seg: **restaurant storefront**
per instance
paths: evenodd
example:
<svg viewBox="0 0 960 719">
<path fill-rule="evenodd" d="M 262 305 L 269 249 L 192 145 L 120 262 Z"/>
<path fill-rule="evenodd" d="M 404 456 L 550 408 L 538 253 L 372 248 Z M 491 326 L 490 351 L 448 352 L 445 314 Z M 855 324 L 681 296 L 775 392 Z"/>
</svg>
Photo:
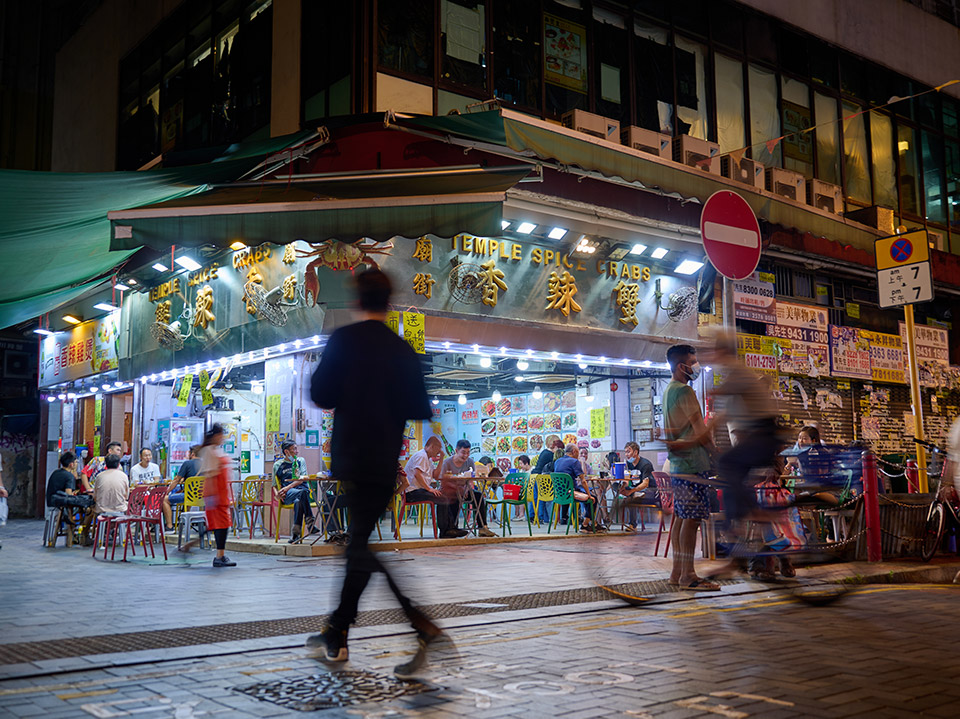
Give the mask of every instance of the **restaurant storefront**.
<svg viewBox="0 0 960 719">
<path fill-rule="evenodd" d="M 348 244 L 339 242 L 269 244 L 220 253 L 192 272 L 184 271 L 152 287 L 128 295 L 122 314 L 120 377 L 135 382 L 136 430 L 169 473 L 182 458 L 187 440 L 215 420 L 227 426 L 227 450 L 241 475 L 267 473 L 284 439 L 295 439 L 311 469 L 327 464 L 333 417 L 309 402 L 309 379 L 331 331 L 352 320 L 350 282 L 353 272 L 374 263 L 392 276 L 395 286 L 391 324 L 423 356 L 427 385 L 436 413 L 433 426 L 410 425 L 404 452 L 416 452 L 428 434 L 439 434 L 449 449 L 460 438 L 470 439 L 476 456 L 488 455 L 507 470 L 520 455 L 536 453 L 555 438 L 587 447 L 595 461 L 635 437 L 634 418 L 642 431 L 638 436 L 652 447 L 656 378 L 665 376 L 665 349 L 675 341 L 697 341 L 696 283 L 646 263 L 592 258 L 590 251 L 563 252 L 555 244 L 462 234 L 447 239 L 432 235 Z M 262 313 L 243 291 L 248 282 L 279 299 Z"/>
</svg>

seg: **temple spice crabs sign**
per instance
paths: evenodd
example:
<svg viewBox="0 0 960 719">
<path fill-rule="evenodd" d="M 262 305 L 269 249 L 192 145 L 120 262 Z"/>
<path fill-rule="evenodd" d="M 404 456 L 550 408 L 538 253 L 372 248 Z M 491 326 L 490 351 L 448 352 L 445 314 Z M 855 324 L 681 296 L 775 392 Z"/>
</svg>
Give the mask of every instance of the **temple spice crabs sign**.
<svg viewBox="0 0 960 719">
<path fill-rule="evenodd" d="M 749 204 L 737 193 L 722 189 L 709 197 L 702 210 L 700 226 L 703 245 L 709 259 L 719 273 L 730 280 L 742 280 L 750 276 L 756 269 L 761 253 L 760 231 L 757 219 Z"/>
</svg>

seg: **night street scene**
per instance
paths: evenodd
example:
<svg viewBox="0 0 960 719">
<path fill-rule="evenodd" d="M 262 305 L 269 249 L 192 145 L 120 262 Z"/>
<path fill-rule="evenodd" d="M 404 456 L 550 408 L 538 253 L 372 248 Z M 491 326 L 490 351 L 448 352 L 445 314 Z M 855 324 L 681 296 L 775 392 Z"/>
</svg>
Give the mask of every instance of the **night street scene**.
<svg viewBox="0 0 960 719">
<path fill-rule="evenodd" d="M 960 0 L 0 0 L 0 718 L 633 719 L 960 717 L 960 370 L 960 170 Z"/>
</svg>

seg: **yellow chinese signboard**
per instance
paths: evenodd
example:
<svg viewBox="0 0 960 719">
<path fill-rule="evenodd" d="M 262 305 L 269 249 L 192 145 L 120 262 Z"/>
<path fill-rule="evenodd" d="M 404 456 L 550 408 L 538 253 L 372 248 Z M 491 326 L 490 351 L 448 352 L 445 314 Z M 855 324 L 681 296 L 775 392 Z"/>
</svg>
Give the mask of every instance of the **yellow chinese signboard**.
<svg viewBox="0 0 960 719">
<path fill-rule="evenodd" d="M 203 406 L 207 406 L 212 405 L 214 401 L 212 393 L 209 387 L 212 383 L 208 372 L 205 369 L 200 372 L 199 378 L 202 395 L 202 402 Z"/>
<path fill-rule="evenodd" d="M 606 408 L 590 409 L 590 434 L 592 439 L 598 439 L 606 437 L 608 433 L 607 423 L 608 409 Z"/>
<path fill-rule="evenodd" d="M 403 337 L 418 354 L 425 354 L 425 315 L 413 312 L 403 312 Z"/>
<path fill-rule="evenodd" d="M 399 334 L 399 327 L 400 323 L 399 312 L 395 311 L 391 311 L 387 313 L 386 324 L 394 333 Z"/>
<path fill-rule="evenodd" d="M 177 407 L 186 407 L 189 398 L 193 383 L 194 375 L 188 373 L 184 378 L 178 398 Z"/>
<path fill-rule="evenodd" d="M 266 402 L 266 432 L 280 432 L 280 427 L 281 403 L 282 398 L 279 394 L 268 396 Z"/>
</svg>

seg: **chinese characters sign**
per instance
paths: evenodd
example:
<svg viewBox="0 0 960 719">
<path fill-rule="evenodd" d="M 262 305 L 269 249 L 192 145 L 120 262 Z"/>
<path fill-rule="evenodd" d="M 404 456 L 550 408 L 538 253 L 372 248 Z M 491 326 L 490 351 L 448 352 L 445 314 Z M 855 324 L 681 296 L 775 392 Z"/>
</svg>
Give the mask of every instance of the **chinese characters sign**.
<svg viewBox="0 0 960 719">
<path fill-rule="evenodd" d="M 69 331 L 57 333 L 44 339 L 41 345 L 40 387 L 77 379 L 118 368 L 118 363 L 119 313 L 113 313 L 97 321 L 84 322 Z"/>
<path fill-rule="evenodd" d="M 871 354 L 868 341 L 857 328 L 845 327 L 830 325 L 830 338 L 831 372 L 833 376 L 846 377 L 869 380 L 873 378 L 871 366 Z"/>
<path fill-rule="evenodd" d="M 777 323 L 777 318 L 774 283 L 764 282 L 751 278 L 733 282 L 733 294 L 736 318 L 769 323 Z"/>
<path fill-rule="evenodd" d="M 914 325 L 914 331 L 920 386 L 935 387 L 945 383 L 941 381 L 941 376 L 949 371 L 949 347 L 947 330 L 940 328 L 923 325 Z M 905 322 L 899 322 L 901 340 L 904 350 L 904 366 L 906 372 L 907 356 L 907 338 Z"/>
<path fill-rule="evenodd" d="M 418 354 L 425 354 L 425 315 L 413 312 L 403 312 L 403 337 Z"/>
</svg>

